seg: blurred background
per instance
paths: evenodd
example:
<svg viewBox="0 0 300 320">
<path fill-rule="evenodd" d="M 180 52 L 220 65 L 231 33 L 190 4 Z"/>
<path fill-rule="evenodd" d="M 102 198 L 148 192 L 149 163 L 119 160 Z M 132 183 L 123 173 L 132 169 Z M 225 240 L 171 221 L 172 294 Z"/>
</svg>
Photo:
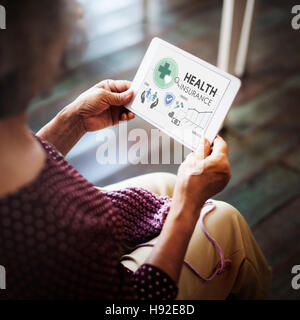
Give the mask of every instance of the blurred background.
<svg viewBox="0 0 300 320">
<path fill-rule="evenodd" d="M 227 118 L 222 134 L 228 143 L 233 177 L 225 190 L 216 197 L 237 207 L 249 223 L 273 270 L 273 284 L 270 299 L 300 299 L 300 290 L 291 289 L 292 266 L 300 263 L 300 124 L 300 30 L 293 29 L 291 24 L 294 1 L 284 0 L 255 1 L 247 0 L 210 0 L 81 0 L 84 11 L 84 22 L 85 36 L 81 34 L 74 35 L 64 61 L 64 68 L 53 89 L 44 96 L 34 100 L 29 111 L 30 126 L 35 132 L 55 116 L 58 111 L 89 87 L 103 79 L 132 79 L 152 38 L 158 36 L 203 59 L 239 75 L 242 79 L 242 87 Z M 86 178 L 96 185 L 103 186 L 133 176 L 155 171 L 177 172 L 178 164 L 165 165 L 128 164 L 100 165 L 96 159 L 96 151 L 101 143 L 94 133 L 88 133 L 66 157 Z M 138 117 L 128 124 L 128 129 L 143 128 L 149 131 L 153 127 Z M 155 147 L 161 150 L 165 146 L 161 143 Z M 170 153 L 175 148 L 172 143 Z M 113 128 L 118 134 L 118 127 Z"/>
</svg>

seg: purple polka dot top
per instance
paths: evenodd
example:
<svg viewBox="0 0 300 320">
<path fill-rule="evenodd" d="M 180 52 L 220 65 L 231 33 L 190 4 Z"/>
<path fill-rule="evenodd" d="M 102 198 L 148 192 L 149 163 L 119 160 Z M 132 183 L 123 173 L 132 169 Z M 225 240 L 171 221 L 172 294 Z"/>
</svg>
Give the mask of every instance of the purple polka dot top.
<svg viewBox="0 0 300 320">
<path fill-rule="evenodd" d="M 121 254 L 128 253 L 129 248 L 149 240 L 158 235 L 169 211 L 169 197 L 161 197 L 141 188 L 129 188 L 107 192 L 99 191 L 73 168 L 48 142 L 38 139 L 46 151 L 47 159 L 44 167 L 36 179 L 16 192 L 0 199 L 0 265 L 6 269 L 6 290 L 0 290 L 0 299 L 89 299 L 93 298 L 110 299 L 174 299 L 177 294 L 177 286 L 169 276 L 158 268 L 148 264 L 141 265 L 134 274 L 120 263 Z"/>
</svg>

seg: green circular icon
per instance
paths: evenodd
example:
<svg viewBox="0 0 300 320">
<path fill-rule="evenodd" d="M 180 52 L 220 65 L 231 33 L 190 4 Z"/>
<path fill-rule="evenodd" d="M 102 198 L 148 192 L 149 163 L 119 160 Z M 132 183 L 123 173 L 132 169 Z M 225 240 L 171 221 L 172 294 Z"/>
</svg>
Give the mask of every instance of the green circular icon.
<svg viewBox="0 0 300 320">
<path fill-rule="evenodd" d="M 178 68 L 177 64 L 173 59 L 169 58 L 164 58 L 157 63 L 154 70 L 153 78 L 154 82 L 158 87 L 162 89 L 166 89 L 172 86 L 174 83 L 175 78 L 178 76 Z"/>
</svg>

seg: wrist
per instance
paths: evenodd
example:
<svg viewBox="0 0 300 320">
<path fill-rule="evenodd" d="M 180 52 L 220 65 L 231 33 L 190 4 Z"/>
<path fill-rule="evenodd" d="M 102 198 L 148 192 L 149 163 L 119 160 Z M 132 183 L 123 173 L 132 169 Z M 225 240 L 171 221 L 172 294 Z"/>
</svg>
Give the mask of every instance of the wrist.
<svg viewBox="0 0 300 320">
<path fill-rule="evenodd" d="M 76 114 L 71 104 L 59 112 L 56 117 L 40 130 L 37 135 L 51 143 L 55 146 L 58 151 L 59 151 L 65 156 L 69 151 L 80 139 L 85 133 L 85 129 L 81 120 Z"/>
<path fill-rule="evenodd" d="M 195 216 L 199 217 L 200 211 L 207 199 L 203 192 L 200 192 L 200 191 L 192 193 L 183 188 L 179 188 L 181 187 L 177 185 L 176 184 L 172 200 L 172 204 L 173 208 L 180 212 L 184 212 L 185 211 L 190 213 L 194 216 Z"/>
<path fill-rule="evenodd" d="M 199 208 L 193 205 L 188 204 L 186 205 L 182 204 L 178 205 L 177 203 L 172 201 L 170 211 L 168 215 L 168 219 L 169 219 L 171 224 L 180 225 L 182 231 L 186 231 L 188 233 L 192 233 L 199 218 L 201 208 Z"/>
<path fill-rule="evenodd" d="M 76 107 L 72 104 L 70 104 L 62 109 L 58 114 L 56 117 L 57 122 L 59 130 L 63 130 L 69 132 L 73 135 L 79 138 L 81 138 L 86 132 L 86 130 L 83 122 L 82 119 L 76 111 Z"/>
</svg>

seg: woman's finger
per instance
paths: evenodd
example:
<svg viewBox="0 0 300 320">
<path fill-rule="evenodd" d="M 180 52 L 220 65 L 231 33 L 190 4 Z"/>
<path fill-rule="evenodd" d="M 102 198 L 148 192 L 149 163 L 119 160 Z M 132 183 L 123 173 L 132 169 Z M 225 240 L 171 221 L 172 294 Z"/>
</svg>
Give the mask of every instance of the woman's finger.
<svg viewBox="0 0 300 320">
<path fill-rule="evenodd" d="M 96 84 L 95 87 L 100 88 L 106 89 L 106 90 L 114 92 L 123 92 L 128 90 L 131 86 L 131 82 L 127 80 L 118 80 L 106 79 Z"/>
<path fill-rule="evenodd" d="M 120 118 L 122 121 L 128 120 L 127 121 L 135 118 L 135 114 L 132 114 L 134 113 L 128 111 L 127 109 L 126 111 L 122 112 Z"/>
<path fill-rule="evenodd" d="M 211 149 L 211 147 L 209 141 L 204 137 L 198 146 L 195 152 L 196 156 L 201 158 L 202 159 L 206 158 L 210 153 Z"/>
<path fill-rule="evenodd" d="M 130 119 L 134 119 L 135 118 L 135 114 L 129 111 L 127 114 Z"/>
<path fill-rule="evenodd" d="M 125 112 L 121 114 L 121 119 L 122 121 L 126 121 L 127 120 L 127 116 Z"/>
<path fill-rule="evenodd" d="M 122 106 L 130 102 L 133 96 L 133 92 L 132 90 L 128 90 L 124 92 L 120 93 L 107 91 L 108 90 L 103 90 L 101 100 L 112 106 Z"/>
<path fill-rule="evenodd" d="M 111 90 L 115 89 L 117 93 L 118 92 L 121 92 L 126 91 L 131 88 L 131 82 L 126 80 L 115 80 L 114 83 L 113 88 L 111 88 Z"/>
<path fill-rule="evenodd" d="M 228 149 L 227 144 L 219 135 L 214 139 L 212 147 L 212 151 L 211 156 L 213 156 L 217 155 L 221 153 L 227 154 Z"/>
</svg>

